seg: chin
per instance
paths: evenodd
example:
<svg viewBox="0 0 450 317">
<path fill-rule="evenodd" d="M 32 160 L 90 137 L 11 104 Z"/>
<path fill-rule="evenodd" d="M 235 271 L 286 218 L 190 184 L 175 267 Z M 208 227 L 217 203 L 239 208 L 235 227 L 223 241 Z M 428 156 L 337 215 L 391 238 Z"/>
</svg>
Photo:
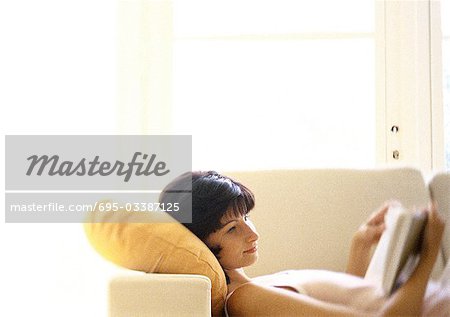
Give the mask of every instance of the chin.
<svg viewBox="0 0 450 317">
<path fill-rule="evenodd" d="M 252 265 L 256 263 L 258 259 L 258 255 L 259 254 L 255 253 L 252 258 L 253 259 L 249 259 L 245 262 L 247 263 L 241 267 L 247 267 Z"/>
<path fill-rule="evenodd" d="M 236 262 L 232 263 L 223 263 L 219 262 L 223 268 L 225 268 L 229 270 L 236 269 L 238 269 L 251 266 L 257 262 L 258 257 L 256 254 L 250 259 L 248 258 L 241 261 Z"/>
</svg>

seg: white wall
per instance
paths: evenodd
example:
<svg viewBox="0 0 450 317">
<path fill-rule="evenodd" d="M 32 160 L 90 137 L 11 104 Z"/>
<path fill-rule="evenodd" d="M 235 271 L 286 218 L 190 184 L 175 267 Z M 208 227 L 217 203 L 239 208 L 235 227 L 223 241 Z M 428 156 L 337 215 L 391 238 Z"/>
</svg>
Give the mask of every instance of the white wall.
<svg viewBox="0 0 450 317">
<path fill-rule="evenodd" d="M 2 40 L 0 52 L 0 103 L 1 107 L 0 124 L 3 134 L 115 134 L 117 125 L 116 111 L 117 53 L 117 10 L 115 1 L 106 0 L 48 1 L 25 0 L 21 1 L 1 1 L 0 6 L 0 31 Z M 0 309 L 0 316 L 106 316 L 106 279 L 116 268 L 104 261 L 88 246 L 80 224 L 6 224 L 2 221 L 0 225 L 1 278 L 2 302 Z M 4 167 L 4 136 L 0 141 L 0 156 Z M 4 182 L 2 182 L 2 194 L 0 198 L 0 206 L 4 206 Z M 4 179 L 4 171 L 2 167 L 0 179 Z"/>
</svg>

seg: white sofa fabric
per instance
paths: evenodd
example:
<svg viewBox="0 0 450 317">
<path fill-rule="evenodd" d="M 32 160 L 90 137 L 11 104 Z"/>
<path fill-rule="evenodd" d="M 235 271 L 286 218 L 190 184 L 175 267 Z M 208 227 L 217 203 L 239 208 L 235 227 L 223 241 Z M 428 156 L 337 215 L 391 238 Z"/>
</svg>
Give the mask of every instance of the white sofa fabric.
<svg viewBox="0 0 450 317">
<path fill-rule="evenodd" d="M 325 269 L 343 272 L 346 264 L 351 237 L 361 223 L 378 207 L 386 200 L 397 199 L 409 208 L 426 206 L 431 196 L 437 201 L 441 212 L 450 220 L 450 174 L 436 175 L 431 181 L 428 188 L 420 171 L 408 168 L 399 169 L 367 170 L 338 169 L 259 171 L 223 173 L 248 186 L 256 195 L 256 208 L 249 214 L 260 234 L 258 263 L 245 270 L 251 277 L 289 269 Z M 132 316 L 211 316 L 211 308 L 209 291 L 211 286 L 209 280 L 203 276 L 162 274 L 147 274 L 139 272 L 131 272 L 127 274 L 119 274 L 110 284 L 109 305 L 111 317 Z M 443 248 L 443 254 L 436 264 L 434 274 L 435 278 L 440 274 L 450 254 L 450 231 L 447 224 Z"/>
<path fill-rule="evenodd" d="M 129 271 L 118 276 L 110 282 L 109 291 L 109 301 L 110 317 L 116 317 L 131 316 L 135 317 L 162 316 L 211 316 L 211 282 L 207 277 L 196 275 L 168 274 L 147 274 L 133 271 Z"/>
</svg>

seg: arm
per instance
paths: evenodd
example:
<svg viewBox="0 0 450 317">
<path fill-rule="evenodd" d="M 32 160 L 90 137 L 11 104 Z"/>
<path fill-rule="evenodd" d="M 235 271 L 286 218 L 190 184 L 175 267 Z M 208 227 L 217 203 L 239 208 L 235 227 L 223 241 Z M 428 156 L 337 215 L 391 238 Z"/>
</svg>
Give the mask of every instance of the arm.
<svg viewBox="0 0 450 317">
<path fill-rule="evenodd" d="M 442 237 L 444 229 L 444 222 L 436 210 L 435 205 L 431 205 L 431 208 L 427 211 L 428 217 L 427 224 L 425 230 L 421 256 L 418 265 L 412 275 L 408 280 L 396 293 L 392 295 L 383 312 L 383 316 L 397 316 L 401 314 L 409 316 L 420 316 L 421 314 L 423 299 L 431 272 L 439 252 Z"/>
<path fill-rule="evenodd" d="M 380 311 L 371 313 L 359 311 L 349 307 L 334 304 L 318 300 L 309 296 L 278 288 L 261 286 L 251 283 L 247 283 L 238 288 L 229 299 L 227 307 L 230 315 L 247 316 L 320 316 L 383 316 L 387 317 L 394 316 L 420 316 L 422 308 L 423 299 L 430 274 L 438 254 L 444 228 L 444 222 L 433 205 L 428 212 L 428 221 L 424 236 L 422 256 L 418 265 L 410 279 L 384 304 Z"/>
<path fill-rule="evenodd" d="M 366 222 L 362 224 L 354 235 L 352 239 L 346 273 L 362 277 L 365 275 L 371 259 L 372 252 L 372 248 L 379 240 L 385 228 L 384 217 L 392 203 L 387 203 L 371 215 Z"/>
<path fill-rule="evenodd" d="M 280 288 L 262 286 L 251 283 L 247 283 L 238 288 L 229 299 L 227 307 L 228 311 L 231 316 L 299 316 L 336 317 L 369 316 L 368 314 L 348 307 L 324 302 L 305 295 L 300 294 Z"/>
</svg>

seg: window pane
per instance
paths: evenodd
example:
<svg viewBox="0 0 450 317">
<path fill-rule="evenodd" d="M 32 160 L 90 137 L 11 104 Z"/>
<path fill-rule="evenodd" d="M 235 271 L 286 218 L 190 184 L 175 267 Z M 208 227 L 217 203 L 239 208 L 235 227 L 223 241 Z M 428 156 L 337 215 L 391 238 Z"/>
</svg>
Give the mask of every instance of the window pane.
<svg viewBox="0 0 450 317">
<path fill-rule="evenodd" d="M 176 36 L 204 36 L 219 35 L 296 33 L 327 32 L 374 32 L 374 0 L 253 0 L 174 0 L 174 29 Z"/>
<path fill-rule="evenodd" d="M 447 169 L 450 170 L 450 65 L 448 56 L 450 56 L 450 40 L 443 40 L 443 72 L 444 88 L 443 86 L 444 114 L 445 124 L 444 131 L 445 131 L 446 161 Z"/>
<path fill-rule="evenodd" d="M 441 13 L 442 31 L 443 35 L 448 38 L 450 35 L 450 16 L 449 18 L 450 12 L 450 0 L 441 0 L 441 9 L 442 15 Z"/>
<path fill-rule="evenodd" d="M 442 54 L 443 68 L 443 90 L 445 129 L 444 127 L 445 134 L 446 154 L 446 161 L 447 169 L 450 170 L 450 0 L 445 0 L 441 2 L 441 17 L 442 25 L 443 41 L 442 46 L 443 50 Z"/>
<path fill-rule="evenodd" d="M 375 106 L 374 41 L 370 39 L 345 40 L 263 41 L 177 41 L 174 48 L 174 106 L 173 113 L 175 132 L 193 134 L 193 168 L 240 169 L 314 167 L 367 167 L 375 165 Z"/>
</svg>

